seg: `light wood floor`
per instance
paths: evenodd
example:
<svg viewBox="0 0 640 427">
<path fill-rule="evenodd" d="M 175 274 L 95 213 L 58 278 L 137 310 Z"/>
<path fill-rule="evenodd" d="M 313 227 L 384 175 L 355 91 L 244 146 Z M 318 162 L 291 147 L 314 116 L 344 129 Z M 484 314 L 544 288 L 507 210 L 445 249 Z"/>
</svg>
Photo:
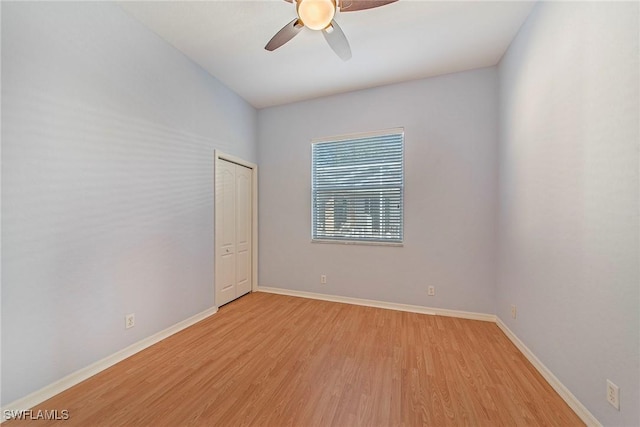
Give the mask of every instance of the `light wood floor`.
<svg viewBox="0 0 640 427">
<path fill-rule="evenodd" d="M 401 312 L 255 292 L 223 307 L 217 314 L 137 354 L 41 404 L 36 409 L 67 409 L 71 419 L 57 422 L 33 421 L 32 425 L 91 426 L 95 425 L 212 426 L 260 425 L 267 426 L 436 426 L 457 425 L 492 426 L 539 425 L 562 426 L 584 425 L 494 323 Z M 5 424 L 11 426 L 30 424 L 15 420 Z"/>
</svg>

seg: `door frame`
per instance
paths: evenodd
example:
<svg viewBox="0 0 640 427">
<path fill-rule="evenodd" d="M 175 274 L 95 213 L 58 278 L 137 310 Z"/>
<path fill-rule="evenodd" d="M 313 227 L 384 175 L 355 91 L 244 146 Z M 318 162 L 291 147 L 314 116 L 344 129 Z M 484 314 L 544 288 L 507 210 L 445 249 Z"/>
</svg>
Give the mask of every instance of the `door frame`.
<svg viewBox="0 0 640 427">
<path fill-rule="evenodd" d="M 251 267 L 251 277 L 252 283 L 251 288 L 251 292 L 258 291 L 258 193 L 258 166 L 255 164 L 235 156 L 227 154 L 217 149 L 214 152 L 214 174 L 213 178 L 214 184 L 214 290 L 214 305 L 218 307 L 216 299 L 216 285 L 218 277 L 218 260 L 215 240 L 215 236 L 219 234 L 217 218 L 217 205 L 215 202 L 218 197 L 218 193 L 219 189 L 216 182 L 217 174 L 217 160 L 223 160 L 243 166 L 252 170 L 252 202 L 251 209 L 252 213 L 251 228 L 251 254 L 252 258 Z"/>
</svg>

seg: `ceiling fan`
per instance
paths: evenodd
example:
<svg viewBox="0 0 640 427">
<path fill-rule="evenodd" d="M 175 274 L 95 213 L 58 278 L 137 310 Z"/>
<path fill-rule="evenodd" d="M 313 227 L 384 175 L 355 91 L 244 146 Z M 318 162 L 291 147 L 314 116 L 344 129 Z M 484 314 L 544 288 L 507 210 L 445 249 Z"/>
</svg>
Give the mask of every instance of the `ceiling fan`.
<svg viewBox="0 0 640 427">
<path fill-rule="evenodd" d="M 289 41 L 305 27 L 317 31 L 321 31 L 330 46 L 339 57 L 345 61 L 351 59 L 351 50 L 348 42 L 341 28 L 334 19 L 336 11 L 345 12 L 357 11 L 379 7 L 398 0 L 284 0 L 296 4 L 297 17 L 290 22 L 274 35 L 264 48 L 269 51 L 273 51 Z"/>
</svg>

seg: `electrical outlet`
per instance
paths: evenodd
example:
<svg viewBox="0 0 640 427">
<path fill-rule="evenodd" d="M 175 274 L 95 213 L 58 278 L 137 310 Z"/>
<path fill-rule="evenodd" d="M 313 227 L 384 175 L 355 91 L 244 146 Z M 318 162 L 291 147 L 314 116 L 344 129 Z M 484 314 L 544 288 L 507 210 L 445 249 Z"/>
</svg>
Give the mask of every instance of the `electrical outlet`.
<svg viewBox="0 0 640 427">
<path fill-rule="evenodd" d="M 511 305 L 511 317 L 514 319 L 516 319 L 517 315 L 517 310 L 516 305 Z"/>
<path fill-rule="evenodd" d="M 620 410 L 619 399 L 619 387 L 607 379 L 607 401 L 615 408 L 619 411 Z"/>
<path fill-rule="evenodd" d="M 326 284 L 327 282 L 327 276 L 323 274 L 320 277 L 320 283 L 322 284 Z"/>
<path fill-rule="evenodd" d="M 135 314 L 132 313 L 125 316 L 125 327 L 126 329 L 131 328 L 135 326 Z"/>
<path fill-rule="evenodd" d="M 435 286 L 428 286 L 428 290 L 427 292 L 429 296 L 435 296 Z"/>
</svg>

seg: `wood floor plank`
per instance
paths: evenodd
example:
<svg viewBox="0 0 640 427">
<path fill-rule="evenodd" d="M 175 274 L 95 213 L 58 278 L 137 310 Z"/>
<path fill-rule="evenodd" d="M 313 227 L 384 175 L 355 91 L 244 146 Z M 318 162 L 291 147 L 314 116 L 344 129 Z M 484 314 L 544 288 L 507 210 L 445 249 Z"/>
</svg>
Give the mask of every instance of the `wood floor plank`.
<svg viewBox="0 0 640 427">
<path fill-rule="evenodd" d="M 123 361 L 37 406 L 34 410 L 69 410 L 70 420 L 32 421 L 12 420 L 6 426 L 132 426 L 136 425 L 257 426 L 575 426 L 584 425 L 519 351 L 493 323 L 388 310 L 262 293 L 253 293 L 222 307 L 218 313 Z"/>
</svg>

